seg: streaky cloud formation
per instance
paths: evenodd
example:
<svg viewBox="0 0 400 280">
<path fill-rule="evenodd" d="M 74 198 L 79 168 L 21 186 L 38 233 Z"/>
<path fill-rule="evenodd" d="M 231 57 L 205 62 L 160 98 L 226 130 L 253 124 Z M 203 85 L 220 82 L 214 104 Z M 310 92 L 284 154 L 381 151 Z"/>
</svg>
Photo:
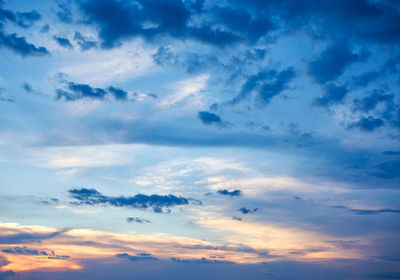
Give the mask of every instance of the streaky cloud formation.
<svg viewBox="0 0 400 280">
<path fill-rule="evenodd" d="M 243 193 L 239 190 L 234 190 L 230 191 L 226 189 L 222 189 L 224 190 L 218 190 L 217 193 L 221 195 L 235 197 L 243 195 L 241 194 Z"/>
<path fill-rule="evenodd" d="M 150 254 L 144 253 L 139 253 L 136 255 L 130 255 L 126 253 L 121 253 L 123 254 L 117 254 L 116 257 L 129 260 L 129 261 L 133 261 L 150 260 L 159 260 Z"/>
<path fill-rule="evenodd" d="M 102 195 L 101 193 L 94 189 L 80 188 L 82 189 L 73 189 L 69 190 L 71 197 L 79 201 L 77 202 L 73 202 L 74 204 L 79 205 L 107 205 L 117 207 L 122 207 L 144 209 L 151 208 L 156 213 L 162 213 L 167 210 L 169 212 L 169 207 L 184 205 L 189 205 L 189 199 L 184 197 L 172 195 L 158 195 L 154 194 L 149 196 L 148 195 L 140 194 L 130 197 L 118 196 L 120 197 L 111 197 Z"/>
<path fill-rule="evenodd" d="M 152 223 L 149 220 L 136 217 L 129 217 L 126 219 L 128 223 Z"/>
</svg>

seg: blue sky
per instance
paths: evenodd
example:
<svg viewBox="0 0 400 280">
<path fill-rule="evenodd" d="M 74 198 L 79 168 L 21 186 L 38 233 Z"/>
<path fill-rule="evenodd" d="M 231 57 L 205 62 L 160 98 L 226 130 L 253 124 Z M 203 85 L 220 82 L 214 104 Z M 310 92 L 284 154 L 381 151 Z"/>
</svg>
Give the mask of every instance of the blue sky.
<svg viewBox="0 0 400 280">
<path fill-rule="evenodd" d="M 270 1 L 152 0 L 112 0 L 18 1 L 0 0 L 0 253 L 0 279 L 130 279 L 134 277 L 148 279 L 399 279 L 400 213 L 400 100 L 399 96 L 400 50 L 400 5 L 394 0 L 301 1 L 297 0 Z"/>
</svg>

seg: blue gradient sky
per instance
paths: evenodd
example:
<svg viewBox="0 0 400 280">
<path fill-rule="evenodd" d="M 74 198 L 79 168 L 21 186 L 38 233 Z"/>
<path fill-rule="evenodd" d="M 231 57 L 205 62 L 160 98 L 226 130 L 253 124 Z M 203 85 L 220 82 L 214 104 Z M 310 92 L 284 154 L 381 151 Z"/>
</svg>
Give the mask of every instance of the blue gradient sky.
<svg viewBox="0 0 400 280">
<path fill-rule="evenodd" d="M 400 180 L 400 48 L 400 4 L 393 0 L 335 0 L 317 1 L 283 0 L 216 1 L 200 0 L 108 0 L 22 1 L 0 0 L 0 279 L 237 279 L 400 279 Z"/>
</svg>

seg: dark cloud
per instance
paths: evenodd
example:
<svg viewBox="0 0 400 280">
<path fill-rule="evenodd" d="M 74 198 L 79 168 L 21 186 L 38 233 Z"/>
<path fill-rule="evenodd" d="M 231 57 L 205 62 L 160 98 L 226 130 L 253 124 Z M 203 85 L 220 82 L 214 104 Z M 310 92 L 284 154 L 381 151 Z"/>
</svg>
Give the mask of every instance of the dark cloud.
<svg viewBox="0 0 400 280">
<path fill-rule="evenodd" d="M 0 3 L 0 27 L 2 27 L 2 24 L 7 20 L 16 24 L 21 27 L 25 28 L 29 28 L 32 27 L 35 22 L 41 19 L 41 15 L 36 11 L 34 10 L 27 12 L 16 12 L 9 10 L 4 9 L 2 8 L 3 4 L 2 0 Z"/>
<path fill-rule="evenodd" d="M 325 92 L 324 96 L 314 99 L 314 101 L 313 105 L 318 106 L 326 107 L 331 105 L 334 104 L 343 102 L 343 100 L 347 94 L 348 90 L 346 86 L 338 86 L 334 84 L 330 83 L 323 87 Z"/>
<path fill-rule="evenodd" d="M 80 33 L 79 32 L 75 32 L 74 35 L 74 39 L 83 51 L 84 51 L 97 47 L 97 42 L 88 38 L 84 36 Z"/>
<path fill-rule="evenodd" d="M 203 0 L 189 1 L 174 0 L 162 1 L 139 0 L 135 2 L 110 0 L 82 0 L 78 2 L 86 24 L 96 26 L 104 47 L 114 47 L 133 37 L 141 37 L 151 41 L 158 36 L 166 35 L 178 39 L 191 39 L 221 47 L 232 43 L 243 42 L 253 44 L 265 37 L 303 30 L 314 38 L 328 38 L 336 42 L 343 42 L 343 38 L 356 38 L 374 43 L 391 44 L 400 40 L 400 16 L 398 10 L 389 1 L 370 2 L 365 0 L 337 1 L 329 0 L 311 4 L 300 0 L 266 1 L 253 0 L 245 1 L 232 0 L 227 3 L 219 2 L 206 2 L 207 6 Z M 336 43 L 334 47 L 327 50 L 326 56 L 323 60 L 330 63 L 320 76 L 321 80 L 328 80 L 341 74 L 345 66 L 358 58 L 349 49 L 348 43 Z M 331 58 L 335 55 L 338 57 L 337 61 Z"/>
<path fill-rule="evenodd" d="M 52 233 L 48 234 L 30 233 L 18 233 L 0 236 L 0 244 L 16 244 L 27 243 L 40 242 L 43 240 L 51 239 L 52 238 L 60 235 L 69 230 L 67 229 L 63 229 L 65 230 L 56 231 Z"/>
<path fill-rule="evenodd" d="M 230 191 L 226 189 L 222 189 L 224 190 L 218 190 L 217 192 L 218 194 L 234 197 L 243 195 L 241 194 L 243 193 L 239 190 L 234 190 Z"/>
<path fill-rule="evenodd" d="M 158 195 L 154 194 L 149 196 L 148 195 L 140 194 L 130 197 L 118 196 L 120 197 L 110 197 L 102 195 L 101 193 L 94 189 L 80 188 L 82 189 L 73 189 L 69 190 L 71 197 L 79 201 L 72 203 L 79 205 L 83 204 L 90 205 L 107 205 L 117 207 L 122 207 L 143 209 L 152 208 L 154 212 L 159 213 L 163 213 L 163 209 L 164 210 L 168 211 L 170 207 L 189 204 L 190 199 L 184 197 L 172 195 Z"/>
<path fill-rule="evenodd" d="M 48 253 L 44 250 L 30 249 L 26 247 L 15 247 L 13 248 L 7 249 L 3 249 L 2 252 L 9 254 L 28 255 L 46 255 L 47 257 Z"/>
<path fill-rule="evenodd" d="M 374 91 L 371 95 L 367 96 L 360 100 L 356 100 L 354 101 L 355 105 L 355 109 L 361 111 L 365 113 L 367 113 L 376 108 L 376 106 L 380 103 L 385 102 L 383 103 L 392 102 L 395 95 L 391 94 L 385 94 L 381 92 L 377 91 Z"/>
<path fill-rule="evenodd" d="M 309 74 L 312 75 L 317 82 L 324 84 L 333 80 L 337 78 L 342 75 L 346 67 L 360 59 L 359 55 L 352 52 L 352 51 L 347 43 L 334 43 L 325 49 L 316 60 L 309 62 Z"/>
<path fill-rule="evenodd" d="M 27 28 L 32 27 L 35 22 L 41 19 L 41 16 L 37 11 L 33 10 L 29 12 L 17 12 L 16 15 L 16 23 L 20 26 L 24 28 Z"/>
<path fill-rule="evenodd" d="M 34 92 L 33 91 L 32 86 L 28 83 L 23 83 L 22 88 L 28 93 Z"/>
<path fill-rule="evenodd" d="M 387 1 L 382 1 L 352 0 L 348 1 L 342 0 L 337 1 L 333 0 L 321 1 L 317 3 L 299 0 L 268 1 L 252 0 L 242 3 L 238 0 L 235 0 L 239 5 L 252 7 L 254 11 L 267 14 L 269 10 L 276 17 L 280 18 L 285 23 L 283 27 L 293 31 L 305 30 L 309 34 L 315 38 L 329 38 L 339 40 L 344 37 L 349 38 L 357 38 L 367 42 L 389 44 L 400 41 L 400 29 L 398 24 L 400 20 L 399 10 L 391 3 Z"/>
<path fill-rule="evenodd" d="M 149 220 L 136 217 L 129 217 L 126 219 L 128 223 L 152 223 Z"/>
<path fill-rule="evenodd" d="M 55 198 L 50 198 L 52 199 L 42 200 L 41 202 L 42 204 L 47 205 L 52 205 L 57 204 L 59 203 L 59 199 Z"/>
<path fill-rule="evenodd" d="M 157 260 L 159 259 L 155 257 L 150 254 L 146 253 L 140 253 L 136 255 L 130 255 L 126 253 L 120 253 L 122 254 L 117 254 L 116 257 L 124 259 L 131 261 L 135 261 L 148 260 Z"/>
<path fill-rule="evenodd" d="M 399 178 L 400 176 L 400 171 L 399 173 L 400 167 L 400 160 L 395 160 L 397 161 L 391 161 L 382 163 L 376 166 L 377 170 L 377 172 L 373 172 L 372 175 L 373 175 L 380 178 L 386 179 L 395 178 Z"/>
<path fill-rule="evenodd" d="M 159 36 L 167 35 L 177 39 L 189 39 L 220 47 L 239 42 L 255 43 L 263 36 L 276 29 L 275 25 L 268 16 L 251 13 L 244 9 L 238 9 L 233 6 L 214 6 L 207 10 L 208 17 L 204 18 L 200 16 L 204 8 L 203 1 L 192 1 L 170 0 L 166 1 L 158 0 L 154 1 L 140 0 L 134 3 L 126 1 L 104 0 L 100 1 L 88 0 L 79 2 L 86 23 L 97 27 L 104 48 L 119 46 L 124 40 L 139 36 L 148 40 L 152 40 Z M 189 20 L 197 16 L 200 24 L 193 25 Z"/>
<path fill-rule="evenodd" d="M 266 104 L 270 102 L 273 97 L 279 94 L 286 89 L 288 83 L 295 77 L 295 73 L 293 69 L 289 68 L 285 70 L 276 74 L 272 81 L 266 82 L 263 83 L 259 91 L 259 96 L 262 101 Z"/>
<path fill-rule="evenodd" d="M 48 259 L 67 259 L 71 258 L 69 256 L 61 255 L 56 255 L 54 251 L 49 251 L 33 249 L 30 249 L 26 247 L 13 247 L 15 248 L 3 249 L 2 252 L 7 254 L 24 255 L 44 256 L 47 256 Z"/>
<path fill-rule="evenodd" d="M 237 33 L 245 35 L 247 40 L 253 43 L 259 40 L 259 39 L 270 31 L 274 30 L 276 27 L 269 17 L 261 15 L 254 16 L 254 15 L 243 9 L 235 9 L 231 7 L 220 7 L 218 6 L 212 9 L 214 16 L 215 21 L 221 23 L 230 30 Z"/>
<path fill-rule="evenodd" d="M 128 96 L 128 92 L 121 89 L 117 88 L 111 86 L 111 87 L 108 88 L 108 91 L 113 95 L 116 100 L 127 100 Z"/>
<path fill-rule="evenodd" d="M 353 123 L 348 126 L 350 128 L 357 128 L 361 130 L 361 131 L 370 132 L 371 132 L 378 128 L 383 126 L 384 125 L 384 121 L 382 119 L 369 116 L 370 117 L 365 117 L 361 118 L 358 122 Z"/>
<path fill-rule="evenodd" d="M 359 215 L 375 215 L 389 213 L 400 213 L 400 210 L 394 209 L 388 209 L 390 208 L 372 210 L 370 209 L 356 209 L 343 206 L 334 206 L 334 208 L 344 209 L 354 214 Z"/>
<path fill-rule="evenodd" d="M 32 26 L 36 21 L 40 19 L 40 14 L 35 11 L 28 12 L 16 13 L 10 10 L 2 9 L 3 3 L 1 0 L 0 5 L 0 47 L 5 47 L 24 57 L 27 56 L 43 56 L 49 54 L 48 50 L 44 47 L 37 47 L 32 44 L 27 42 L 25 37 L 19 36 L 15 33 L 9 34 L 5 32 L 3 28 L 6 21 L 12 22 L 22 27 L 27 28 Z"/>
<path fill-rule="evenodd" d="M 242 218 L 235 216 L 231 218 L 234 220 L 241 221 L 242 221 Z"/>
<path fill-rule="evenodd" d="M 210 112 L 204 111 L 200 111 L 198 114 L 198 118 L 200 119 L 203 124 L 210 125 L 214 124 L 218 126 L 224 126 L 224 122 L 222 120 L 220 116 Z"/>
<path fill-rule="evenodd" d="M 3 46 L 8 48 L 18 54 L 24 57 L 29 56 L 44 56 L 49 54 L 48 50 L 44 47 L 36 47 L 36 46 L 32 44 L 27 42 L 25 37 L 20 37 L 16 34 L 15 33 L 11 34 L 7 34 L 3 33 L 0 28 L 0 47 Z"/>
<path fill-rule="evenodd" d="M 244 207 L 241 208 L 237 210 L 244 214 L 251 214 L 255 213 L 258 209 L 259 208 L 255 208 L 252 210 L 248 208 Z"/>
<path fill-rule="evenodd" d="M 376 81 L 380 74 L 378 71 L 371 71 L 355 77 L 353 77 L 353 85 L 357 87 L 365 87 L 369 85 L 371 83 Z"/>
<path fill-rule="evenodd" d="M 210 259 L 205 258 L 193 259 L 183 259 L 175 257 L 173 257 L 170 259 L 174 262 L 183 263 L 193 263 L 204 264 L 221 263 L 229 263 L 231 262 L 220 260 L 218 260 L 210 257 Z"/>
<path fill-rule="evenodd" d="M 50 27 L 49 24 L 47 24 L 43 26 L 40 31 L 43 33 L 48 33 L 50 31 Z"/>
<path fill-rule="evenodd" d="M 115 99 L 120 101 L 124 101 L 128 99 L 128 92 L 124 90 L 117 88 L 111 86 L 106 89 L 100 88 L 94 88 L 87 84 L 79 84 L 63 80 L 62 82 L 66 84 L 66 86 L 63 90 L 62 88 L 56 89 L 57 100 L 74 101 L 81 99 L 94 99 L 103 100 L 106 96 L 110 95 L 114 97 Z"/>
<path fill-rule="evenodd" d="M 141 0 L 134 3 L 126 1 L 104 0 L 99 1 L 89 0 L 87 1 L 80 1 L 80 8 L 85 18 L 85 23 L 94 25 L 98 28 L 103 48 L 110 48 L 120 45 L 122 41 L 136 36 L 140 36 L 149 39 L 153 38 L 155 35 L 166 34 L 176 37 L 182 36 L 185 31 L 185 27 L 189 16 L 189 12 L 182 1 L 176 0 L 170 0 L 166 1 L 160 0 Z M 149 26 L 146 24 L 150 22 Z"/>
<path fill-rule="evenodd" d="M 238 103 L 250 95 L 254 91 L 258 91 L 258 96 L 263 103 L 269 103 L 272 98 L 280 93 L 286 89 L 288 83 L 295 77 L 295 73 L 292 68 L 288 68 L 280 72 L 270 69 L 261 71 L 254 75 L 249 77 L 246 81 L 242 86 L 241 91 L 230 101 L 225 104 L 233 105 Z"/>
<path fill-rule="evenodd" d="M 72 23 L 73 21 L 72 6 L 72 2 L 71 0 L 68 0 L 64 1 L 57 1 L 58 10 L 56 13 L 57 16 L 60 21 L 64 23 Z"/>
<path fill-rule="evenodd" d="M 63 37 L 53 36 L 54 40 L 58 43 L 58 45 L 65 48 L 69 48 L 69 49 L 73 48 L 72 44 L 70 43 L 69 39 Z"/>
</svg>

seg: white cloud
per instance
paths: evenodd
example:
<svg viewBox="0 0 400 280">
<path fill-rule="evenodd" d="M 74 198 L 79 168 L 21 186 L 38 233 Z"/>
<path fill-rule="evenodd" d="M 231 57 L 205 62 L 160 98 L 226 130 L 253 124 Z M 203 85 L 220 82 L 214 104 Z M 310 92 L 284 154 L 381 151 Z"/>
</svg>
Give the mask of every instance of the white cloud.
<svg viewBox="0 0 400 280">
<path fill-rule="evenodd" d="M 59 174 L 68 175 L 76 174 L 78 168 L 90 168 L 106 166 L 115 166 L 126 165 L 134 162 L 137 156 L 145 145 L 134 145 L 112 145 L 90 146 L 57 147 L 43 147 L 39 149 L 28 149 L 26 152 L 28 156 L 28 163 L 47 168 L 66 169 L 64 173 Z"/>
<path fill-rule="evenodd" d="M 164 107 L 169 107 L 174 105 L 184 100 L 206 88 L 207 82 L 210 76 L 206 75 L 201 75 L 196 77 L 180 81 L 173 85 L 174 93 L 166 96 L 159 104 L 159 106 Z"/>
<path fill-rule="evenodd" d="M 154 63 L 152 57 L 152 50 L 142 48 L 140 42 L 136 41 L 131 43 L 122 45 L 122 47 L 110 50 L 95 49 L 85 52 L 76 53 L 72 63 L 70 62 L 66 65 L 59 68 L 56 72 L 61 72 L 67 74 L 69 78 L 75 82 L 86 83 L 96 86 L 104 86 L 112 82 L 124 81 L 144 74 L 154 67 Z"/>
</svg>

